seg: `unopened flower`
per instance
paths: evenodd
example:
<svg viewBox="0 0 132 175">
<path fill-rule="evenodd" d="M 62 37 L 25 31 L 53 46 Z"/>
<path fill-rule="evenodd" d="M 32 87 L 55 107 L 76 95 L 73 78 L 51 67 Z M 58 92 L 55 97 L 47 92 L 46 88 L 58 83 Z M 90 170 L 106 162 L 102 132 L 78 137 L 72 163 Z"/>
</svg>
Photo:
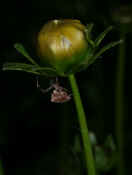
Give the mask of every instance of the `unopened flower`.
<svg viewBox="0 0 132 175">
<path fill-rule="evenodd" d="M 38 35 L 37 42 L 37 48 L 41 63 L 43 64 L 43 67 L 46 63 L 49 66 L 53 67 L 58 73 L 63 74 L 70 72 L 73 68 L 82 62 L 86 55 L 87 55 L 88 47 L 90 47 L 87 41 L 85 33 L 86 27 L 82 24 L 81 24 L 79 20 L 54 20 L 49 22 L 43 26 Z"/>
<path fill-rule="evenodd" d="M 90 24 L 86 26 L 82 24 L 79 20 L 67 19 L 63 19 L 65 20 L 54 20 L 50 21 L 43 26 L 38 34 L 37 41 L 37 51 L 40 58 L 40 62 L 42 66 L 47 66 L 52 68 L 56 71 L 58 75 L 63 76 L 73 73 L 78 72 L 81 68 L 81 70 L 85 68 L 89 65 L 93 63 L 103 52 L 114 46 L 120 42 L 113 42 L 109 44 L 103 48 L 98 52 L 95 51 L 97 50 L 99 45 L 105 36 L 112 28 L 111 26 L 107 28 L 104 32 L 99 35 L 95 41 L 92 40 L 91 33 L 93 25 L 94 24 Z"/>
<path fill-rule="evenodd" d="M 86 26 L 82 24 L 79 20 L 67 19 L 62 20 L 54 20 L 50 21 L 43 26 L 37 36 L 36 47 L 37 52 L 40 60 L 41 61 L 37 62 L 33 59 L 30 56 L 26 51 L 24 47 L 20 43 L 15 44 L 15 48 L 29 60 L 31 64 L 19 63 L 7 63 L 3 65 L 3 70 L 16 70 L 23 71 L 31 73 L 38 75 L 51 76 L 68 76 L 69 74 L 73 74 L 80 71 L 86 69 L 90 65 L 95 62 L 97 58 L 98 58 L 107 50 L 113 47 L 122 42 L 122 40 L 118 41 L 112 42 L 100 49 L 99 48 L 101 42 L 105 36 L 112 28 L 111 26 L 109 27 L 103 32 L 93 41 L 92 32 L 93 24 L 89 24 Z"/>
</svg>

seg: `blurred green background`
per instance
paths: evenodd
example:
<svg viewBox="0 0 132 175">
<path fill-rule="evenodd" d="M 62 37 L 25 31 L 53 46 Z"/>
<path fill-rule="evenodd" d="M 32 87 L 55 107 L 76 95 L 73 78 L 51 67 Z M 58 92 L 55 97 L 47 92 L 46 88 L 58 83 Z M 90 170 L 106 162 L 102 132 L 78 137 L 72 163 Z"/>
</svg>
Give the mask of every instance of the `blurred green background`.
<svg viewBox="0 0 132 175">
<path fill-rule="evenodd" d="M 51 92 L 43 94 L 36 88 L 36 76 L 25 73 L 13 71 L 9 72 L 4 72 L 0 70 L 0 123 L 0 157 L 2 161 L 5 174 L 13 174 L 20 175 L 24 174 L 41 175 L 49 175 L 53 174 L 62 175 L 75 175 L 84 174 L 82 162 L 79 160 L 77 155 L 74 155 L 72 149 L 75 143 L 76 136 L 80 134 L 75 108 L 73 101 L 63 104 L 55 104 L 50 102 L 50 98 Z M 124 123 L 123 131 L 124 135 L 124 151 L 127 174 L 131 173 L 131 149 L 132 145 L 131 114 L 131 89 L 132 85 L 131 80 L 131 59 L 132 55 L 131 51 L 132 47 L 132 10 L 128 10 L 132 5 L 131 1 L 122 0 L 71 0 L 44 0 L 25 0 L 21 1 L 11 0 L 6 0 L 1 2 L 0 7 L 0 57 L 1 69 L 3 64 L 8 61 L 26 62 L 26 59 L 13 48 L 14 43 L 21 42 L 25 47 L 33 58 L 36 58 L 36 53 L 34 48 L 36 35 L 42 25 L 49 20 L 54 19 L 67 18 L 80 19 L 84 25 L 91 22 L 95 24 L 93 31 L 93 38 L 110 25 L 114 25 L 114 30 L 108 34 L 101 46 L 111 41 L 119 40 L 122 35 L 125 36 L 125 51 L 123 90 L 125 114 L 123 123 Z M 119 49 L 117 47 L 108 51 L 85 71 L 81 72 L 76 75 L 85 110 L 87 117 L 89 129 L 96 134 L 99 144 L 104 143 L 105 138 L 111 133 L 116 143 L 115 120 L 115 105 L 117 73 Z M 40 83 L 43 88 L 49 87 L 51 79 L 40 78 Z M 60 78 L 60 84 L 67 88 L 71 92 L 68 80 Z M 115 168 L 106 174 L 116 174 Z M 121 17 L 126 14 L 125 18 Z M 123 8 L 127 10 L 120 10 Z"/>
</svg>

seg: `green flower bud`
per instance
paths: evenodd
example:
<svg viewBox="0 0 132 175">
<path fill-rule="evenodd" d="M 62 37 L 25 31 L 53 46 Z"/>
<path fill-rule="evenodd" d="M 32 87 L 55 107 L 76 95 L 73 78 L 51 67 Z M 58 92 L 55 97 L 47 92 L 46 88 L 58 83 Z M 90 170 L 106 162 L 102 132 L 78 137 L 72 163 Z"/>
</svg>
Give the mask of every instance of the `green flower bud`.
<svg viewBox="0 0 132 175">
<path fill-rule="evenodd" d="M 15 47 L 20 53 L 26 57 L 31 64 L 19 63 L 8 63 L 3 65 L 3 70 L 16 70 L 28 72 L 39 75 L 50 76 L 68 76 L 69 74 L 73 74 L 82 70 L 84 70 L 90 65 L 94 63 L 104 52 L 117 45 L 123 42 L 121 40 L 112 42 L 99 49 L 100 44 L 108 32 L 112 30 L 112 26 L 109 27 L 103 32 L 94 40 L 92 40 L 92 36 L 91 34 L 93 26 L 92 23 L 85 26 L 78 20 L 68 19 L 63 20 L 56 20 L 50 21 L 44 25 L 38 34 L 36 47 L 40 61 L 38 64 L 34 59 L 32 59 L 25 49 L 21 43 L 15 43 Z"/>
<path fill-rule="evenodd" d="M 46 65 L 47 65 L 55 69 L 59 75 L 63 75 L 69 73 L 67 72 L 72 72 L 72 69 L 78 66 L 83 61 L 87 54 L 88 50 L 88 45 L 89 45 L 87 41 L 85 31 L 86 31 L 86 27 L 82 24 L 81 24 L 79 20 L 66 19 L 64 20 L 56 20 L 50 21 L 42 27 L 42 28 L 38 34 L 37 41 L 37 51 L 40 58 L 41 65 L 45 66 Z"/>
</svg>

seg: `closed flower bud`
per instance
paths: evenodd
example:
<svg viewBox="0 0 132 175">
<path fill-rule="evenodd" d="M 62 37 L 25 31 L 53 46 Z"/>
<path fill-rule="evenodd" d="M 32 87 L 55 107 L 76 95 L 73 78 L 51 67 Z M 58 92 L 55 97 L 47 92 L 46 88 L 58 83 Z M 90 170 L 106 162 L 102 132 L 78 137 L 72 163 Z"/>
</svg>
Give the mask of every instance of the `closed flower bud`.
<svg viewBox="0 0 132 175">
<path fill-rule="evenodd" d="M 93 24 L 91 23 L 85 26 L 78 20 L 68 19 L 63 20 L 53 20 L 44 25 L 40 31 L 37 36 L 36 49 L 41 62 L 37 63 L 30 56 L 26 51 L 22 44 L 18 43 L 15 44 L 15 48 L 33 64 L 13 63 L 8 63 L 3 66 L 3 70 L 18 70 L 28 72 L 39 75 L 50 76 L 68 76 L 69 74 L 73 74 L 80 71 L 85 69 L 96 61 L 104 52 L 117 45 L 122 43 L 122 40 L 112 42 L 104 46 L 103 48 L 99 49 L 100 44 L 108 32 L 112 30 L 112 26 L 109 27 L 103 32 L 93 41 L 91 33 L 92 32 Z"/>
<path fill-rule="evenodd" d="M 83 60 L 86 57 L 88 49 L 88 43 L 87 41 L 85 32 L 86 28 L 83 24 L 81 24 L 79 20 L 66 19 L 64 20 L 56 20 L 50 21 L 42 27 L 37 37 L 37 51 L 40 58 L 41 65 L 45 66 L 46 65 L 47 65 L 55 69 L 59 75 L 63 75 L 69 73 L 67 72 L 72 72 L 72 69 L 78 66 Z"/>
</svg>

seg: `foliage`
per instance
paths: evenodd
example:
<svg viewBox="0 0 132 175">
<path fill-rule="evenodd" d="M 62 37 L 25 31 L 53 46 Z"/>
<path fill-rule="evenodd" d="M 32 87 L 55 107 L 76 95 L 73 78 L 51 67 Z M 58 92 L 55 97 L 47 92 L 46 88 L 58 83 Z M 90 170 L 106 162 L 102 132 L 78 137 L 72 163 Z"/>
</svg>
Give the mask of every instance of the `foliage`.
<svg viewBox="0 0 132 175">
<path fill-rule="evenodd" d="M 52 76 L 58 76 L 56 75 L 62 76 L 66 76 L 70 74 L 84 70 L 89 66 L 95 62 L 104 52 L 113 47 L 123 42 L 121 41 L 123 40 L 112 42 L 102 48 L 98 51 L 99 46 L 102 41 L 106 35 L 111 29 L 112 31 L 112 26 L 109 27 L 96 38 L 94 42 L 92 39 L 92 36 L 91 31 L 92 33 L 93 24 L 88 24 L 86 27 L 85 31 L 85 35 L 88 43 L 90 46 L 87 51 L 87 53 L 79 64 L 78 63 L 73 66 L 65 73 L 61 73 L 57 71 L 55 67 L 47 67 L 39 65 L 35 60 L 31 58 L 22 44 L 18 43 L 17 42 L 14 46 L 17 50 L 19 52 L 25 57 L 27 58 L 27 60 L 32 64 L 18 63 L 5 63 L 3 66 L 3 70 L 14 70 L 23 71 L 37 75 Z M 65 62 L 64 63 L 65 65 Z"/>
</svg>

